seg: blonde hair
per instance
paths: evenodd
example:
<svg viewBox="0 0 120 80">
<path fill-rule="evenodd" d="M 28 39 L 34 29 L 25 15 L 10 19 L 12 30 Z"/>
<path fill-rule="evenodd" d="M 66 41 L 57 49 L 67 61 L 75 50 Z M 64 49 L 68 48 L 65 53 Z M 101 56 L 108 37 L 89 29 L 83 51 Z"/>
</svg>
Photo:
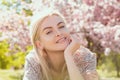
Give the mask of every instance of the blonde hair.
<svg viewBox="0 0 120 80">
<path fill-rule="evenodd" d="M 40 35 L 39 37 L 40 33 L 39 34 L 40 29 L 40 26 L 44 19 L 48 17 L 48 16 L 55 15 L 59 16 L 63 18 L 63 17 L 59 12 L 52 9 L 48 9 L 40 13 L 38 13 L 33 16 L 30 28 L 30 31 L 31 41 L 35 50 L 37 54 L 39 59 L 38 59 L 42 70 L 42 74 L 43 78 L 42 80 L 52 80 L 51 73 L 50 75 L 50 70 L 48 64 L 46 60 L 42 55 L 42 51 L 39 51 L 35 43 L 38 39 L 39 40 Z"/>
</svg>

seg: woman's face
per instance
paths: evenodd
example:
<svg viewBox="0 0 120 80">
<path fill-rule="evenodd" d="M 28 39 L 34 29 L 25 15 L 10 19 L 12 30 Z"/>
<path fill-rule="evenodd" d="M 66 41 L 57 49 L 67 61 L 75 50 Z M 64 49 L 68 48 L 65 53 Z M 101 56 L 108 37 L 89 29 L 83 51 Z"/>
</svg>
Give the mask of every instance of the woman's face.
<svg viewBox="0 0 120 80">
<path fill-rule="evenodd" d="M 63 19 L 59 16 L 55 15 L 50 15 L 52 16 L 49 16 L 43 20 L 42 24 L 39 26 L 41 27 L 40 34 L 40 42 L 42 47 L 43 45 L 43 48 L 49 51 L 64 51 L 67 46 L 69 45 L 70 41 L 70 34 L 66 27 L 66 25 Z"/>
</svg>

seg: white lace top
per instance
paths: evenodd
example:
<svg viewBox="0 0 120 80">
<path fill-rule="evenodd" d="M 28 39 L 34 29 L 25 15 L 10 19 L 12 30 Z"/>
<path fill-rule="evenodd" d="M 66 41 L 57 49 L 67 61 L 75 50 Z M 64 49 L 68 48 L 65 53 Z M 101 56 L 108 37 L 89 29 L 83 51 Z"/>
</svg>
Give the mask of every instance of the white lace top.
<svg viewBox="0 0 120 80">
<path fill-rule="evenodd" d="M 80 73 L 83 75 L 84 79 L 85 80 L 98 80 L 98 76 L 96 70 L 96 58 L 95 53 L 92 53 L 89 49 L 82 47 L 78 50 L 77 50 L 75 54 L 73 55 L 74 61 L 79 69 Z M 42 76 L 41 68 L 38 61 L 37 56 L 34 51 L 32 51 L 26 56 L 25 67 L 25 68 L 23 80 L 41 80 Z M 68 80 L 67 78 L 64 80 Z"/>
</svg>

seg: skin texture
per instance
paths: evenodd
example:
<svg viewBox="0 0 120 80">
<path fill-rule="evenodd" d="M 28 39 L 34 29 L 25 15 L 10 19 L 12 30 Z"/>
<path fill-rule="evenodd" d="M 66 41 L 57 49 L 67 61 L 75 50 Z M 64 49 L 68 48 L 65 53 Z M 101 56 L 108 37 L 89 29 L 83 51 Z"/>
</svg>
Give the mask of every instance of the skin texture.
<svg viewBox="0 0 120 80">
<path fill-rule="evenodd" d="M 65 63 L 67 65 L 68 73 L 70 77 L 70 80 L 84 80 L 73 60 L 72 56 L 75 52 L 78 48 L 79 50 L 80 45 L 79 41 L 76 36 L 71 35 L 67 28 L 66 29 L 66 25 L 64 21 L 60 16 L 56 15 L 53 15 L 46 17 L 43 21 L 39 27 L 41 28 L 39 32 L 40 33 L 39 36 L 39 40 L 36 41 L 37 48 L 41 51 L 43 51 L 43 54 L 42 55 L 47 59 L 51 69 L 51 73 L 53 76 L 53 80 L 62 80 L 61 77 L 64 73 L 63 71 L 62 73 L 64 66 Z M 87 80 L 86 78 L 85 80 Z M 97 80 L 96 78 L 95 80 Z"/>
<path fill-rule="evenodd" d="M 45 58 L 47 58 L 48 62 L 50 64 L 52 75 L 53 73 L 53 76 L 58 78 L 62 76 L 58 76 L 63 74 L 62 71 L 65 63 L 64 52 L 67 47 L 70 43 L 71 41 L 71 37 L 69 32 L 66 27 L 66 25 L 63 19 L 60 17 L 56 15 L 51 15 L 53 16 L 47 16 L 49 17 L 45 18 L 40 26 L 41 27 L 40 32 L 40 37 L 39 41 L 36 41 L 36 43 L 37 47 L 41 50 L 40 51 L 42 50 L 44 53 Z"/>
<path fill-rule="evenodd" d="M 68 44 L 69 44 L 70 34 L 67 29 L 65 24 L 62 18 L 58 16 L 54 15 L 46 18 L 45 19 L 41 25 L 40 38 L 42 45 L 46 50 L 51 51 L 61 51 L 65 50 Z M 64 39 L 65 38 L 67 39 Z"/>
</svg>

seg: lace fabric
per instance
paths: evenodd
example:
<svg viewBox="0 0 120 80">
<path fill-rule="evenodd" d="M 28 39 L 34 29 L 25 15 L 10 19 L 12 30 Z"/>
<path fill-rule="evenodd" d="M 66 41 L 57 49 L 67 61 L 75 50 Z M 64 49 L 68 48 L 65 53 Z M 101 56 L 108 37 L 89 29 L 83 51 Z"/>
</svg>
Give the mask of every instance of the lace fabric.
<svg viewBox="0 0 120 80">
<path fill-rule="evenodd" d="M 85 80 L 99 80 L 94 78 L 96 77 L 91 78 L 92 76 L 92 74 L 97 76 L 96 67 L 96 57 L 95 53 L 92 53 L 89 49 L 82 47 L 80 49 L 76 51 L 74 55 L 73 54 L 74 62 L 75 62 L 77 67 L 78 67 L 80 72 L 83 76 Z M 42 79 L 42 75 L 41 68 L 38 62 L 37 56 L 36 56 L 34 51 L 31 52 L 26 56 L 25 67 L 24 75 L 23 80 L 40 80 Z M 64 80 L 69 80 L 69 78 L 67 75 Z M 87 74 L 89 73 L 90 75 Z M 90 77 L 89 79 L 87 78 Z"/>
</svg>

